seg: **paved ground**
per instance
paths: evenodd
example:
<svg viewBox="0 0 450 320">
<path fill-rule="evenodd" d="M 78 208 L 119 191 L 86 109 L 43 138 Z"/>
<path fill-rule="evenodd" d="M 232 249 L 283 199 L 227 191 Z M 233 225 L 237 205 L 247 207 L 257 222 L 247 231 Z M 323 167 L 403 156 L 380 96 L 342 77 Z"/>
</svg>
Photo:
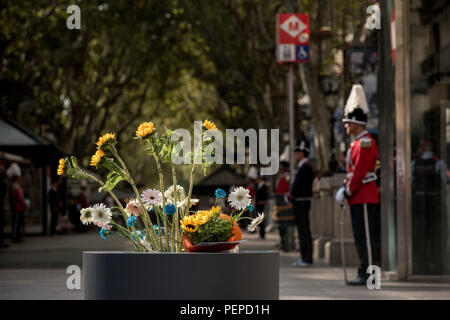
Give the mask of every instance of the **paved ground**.
<svg viewBox="0 0 450 320">
<path fill-rule="evenodd" d="M 106 241 L 99 238 L 97 232 L 82 234 L 58 235 L 54 237 L 28 237 L 24 243 L 12 244 L 7 249 L 0 249 L 0 299 L 82 299 L 83 295 L 82 290 L 69 290 L 65 287 L 68 275 L 65 271 L 68 265 L 81 265 L 81 253 L 85 250 L 128 250 L 128 244 L 119 237 L 110 237 Z M 296 268 L 291 265 L 298 257 L 298 252 L 280 253 L 280 299 L 450 299 L 450 283 L 396 282 L 383 281 L 381 290 L 369 290 L 365 287 L 344 286 L 342 268 L 331 268 L 319 263 L 312 268 L 302 269 Z M 241 246 L 241 250 L 273 250 L 278 240 L 276 233 L 268 233 L 268 239 L 263 241 L 258 239 L 256 234 L 243 233 L 243 238 L 249 240 Z M 349 273 L 350 278 L 355 277 L 355 271 L 353 267 Z"/>
</svg>

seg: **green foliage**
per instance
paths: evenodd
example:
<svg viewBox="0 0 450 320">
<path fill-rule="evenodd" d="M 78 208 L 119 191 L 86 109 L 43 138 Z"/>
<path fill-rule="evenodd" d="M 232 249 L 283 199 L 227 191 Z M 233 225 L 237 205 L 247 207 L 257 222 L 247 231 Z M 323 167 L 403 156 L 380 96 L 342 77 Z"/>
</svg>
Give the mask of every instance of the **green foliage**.
<svg viewBox="0 0 450 320">
<path fill-rule="evenodd" d="M 124 176 L 118 172 L 110 171 L 107 175 L 105 184 L 99 190 L 99 192 L 104 191 L 112 191 L 115 187 L 120 181 L 126 180 Z"/>
<path fill-rule="evenodd" d="M 63 0 L 7 0 L 0 3 L 0 64 L 2 85 L 0 111 L 39 133 L 55 140 L 62 148 L 75 154 L 86 167 L 95 148 L 93 142 L 100 134 L 110 131 L 116 132 L 125 161 L 132 163 L 139 181 L 151 181 L 156 168 L 142 164 L 148 155 L 142 150 L 136 150 L 131 141 L 133 128 L 143 121 L 153 121 L 158 127 L 190 128 L 194 120 L 210 118 L 223 128 L 286 128 L 288 119 L 285 107 L 285 66 L 275 63 L 275 17 L 277 13 L 299 10 L 310 14 L 311 30 L 316 31 L 323 25 L 333 24 L 333 36 L 327 41 L 311 37 L 312 67 L 312 79 L 324 74 L 333 75 L 338 67 L 335 56 L 346 44 L 344 38 L 347 33 L 359 34 L 364 15 L 360 8 L 366 8 L 369 1 L 277 0 L 227 0 L 109 1 L 107 10 L 100 10 L 101 1 L 75 1 L 81 8 L 82 30 L 68 30 L 66 26 L 68 1 Z M 297 80 L 296 93 L 305 91 Z M 163 150 L 165 158 L 171 150 Z"/>
<path fill-rule="evenodd" d="M 193 244 L 197 244 L 201 242 L 221 242 L 225 241 L 230 238 L 233 234 L 233 230 L 234 222 L 230 219 L 225 219 L 220 217 L 220 213 L 215 213 L 208 222 L 200 226 L 197 232 L 193 233 L 190 239 Z"/>
</svg>

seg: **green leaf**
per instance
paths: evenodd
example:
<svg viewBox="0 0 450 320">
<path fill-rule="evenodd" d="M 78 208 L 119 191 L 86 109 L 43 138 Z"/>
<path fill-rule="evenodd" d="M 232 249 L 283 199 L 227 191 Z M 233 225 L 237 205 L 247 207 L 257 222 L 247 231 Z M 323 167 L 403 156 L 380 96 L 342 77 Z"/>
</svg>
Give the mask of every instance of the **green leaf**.
<svg viewBox="0 0 450 320">
<path fill-rule="evenodd" d="M 165 134 L 170 137 L 172 134 L 172 130 L 171 130 L 167 128 L 165 128 Z"/>
<path fill-rule="evenodd" d="M 124 172 L 120 166 L 116 164 L 112 158 L 105 158 L 101 163 L 102 166 L 106 168 L 111 172 L 115 172 L 119 174 L 125 178 L 126 176 Z"/>
<path fill-rule="evenodd" d="M 114 187 L 121 181 L 126 179 L 119 173 L 114 171 L 110 171 L 107 176 L 107 180 L 103 186 L 99 189 L 99 191 L 103 191 L 103 190 L 107 191 L 111 191 L 115 188 Z"/>
</svg>

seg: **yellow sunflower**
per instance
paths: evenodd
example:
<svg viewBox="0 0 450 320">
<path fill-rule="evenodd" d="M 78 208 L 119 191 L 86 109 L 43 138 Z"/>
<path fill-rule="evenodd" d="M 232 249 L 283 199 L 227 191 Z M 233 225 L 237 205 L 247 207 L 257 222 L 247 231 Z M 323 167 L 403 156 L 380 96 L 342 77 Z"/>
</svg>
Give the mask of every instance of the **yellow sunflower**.
<svg viewBox="0 0 450 320">
<path fill-rule="evenodd" d="M 185 216 L 181 221 L 180 219 L 181 228 L 185 231 L 189 233 L 193 233 L 197 231 L 199 227 L 199 226 L 196 222 L 196 220 L 194 216 Z"/>
<path fill-rule="evenodd" d="M 105 154 L 103 151 L 104 150 L 98 149 L 95 154 L 91 157 L 90 165 L 96 167 L 101 159 Z"/>
<path fill-rule="evenodd" d="M 151 122 L 143 122 L 145 123 L 141 123 L 136 131 L 136 136 L 137 136 L 143 139 L 153 132 L 155 128 L 154 129 L 154 124 Z"/>
<path fill-rule="evenodd" d="M 201 226 L 199 225 L 203 225 L 208 222 L 211 216 L 211 214 L 207 211 L 203 211 L 194 215 L 195 219 L 195 224 Z"/>
<path fill-rule="evenodd" d="M 62 159 L 62 157 L 59 161 L 59 165 L 57 170 L 57 174 L 61 176 L 64 174 L 65 163 L 65 159 Z"/>
<path fill-rule="evenodd" d="M 203 124 L 204 127 L 208 130 L 216 130 L 217 128 L 215 124 L 214 123 L 214 122 L 207 120 L 205 120 Z"/>
<path fill-rule="evenodd" d="M 111 133 L 107 133 L 100 137 L 96 143 L 97 147 L 100 148 L 104 145 L 104 144 L 113 140 L 115 140 L 115 134 Z"/>
<path fill-rule="evenodd" d="M 219 206 L 213 206 L 209 211 L 214 214 L 216 213 L 220 213 L 221 211 L 221 207 Z"/>
</svg>

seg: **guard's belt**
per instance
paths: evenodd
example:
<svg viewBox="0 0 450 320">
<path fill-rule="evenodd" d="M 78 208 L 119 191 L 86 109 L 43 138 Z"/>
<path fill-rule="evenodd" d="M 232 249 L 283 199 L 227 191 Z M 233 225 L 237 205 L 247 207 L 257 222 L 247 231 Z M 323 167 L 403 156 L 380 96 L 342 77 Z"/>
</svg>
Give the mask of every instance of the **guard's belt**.
<svg viewBox="0 0 450 320">
<path fill-rule="evenodd" d="M 377 177 L 376 173 L 372 172 L 367 172 L 364 178 L 363 179 L 362 183 L 365 184 L 372 182 L 377 180 Z M 351 178 L 353 177 L 353 172 L 347 174 L 346 177 L 350 179 Z"/>
</svg>

